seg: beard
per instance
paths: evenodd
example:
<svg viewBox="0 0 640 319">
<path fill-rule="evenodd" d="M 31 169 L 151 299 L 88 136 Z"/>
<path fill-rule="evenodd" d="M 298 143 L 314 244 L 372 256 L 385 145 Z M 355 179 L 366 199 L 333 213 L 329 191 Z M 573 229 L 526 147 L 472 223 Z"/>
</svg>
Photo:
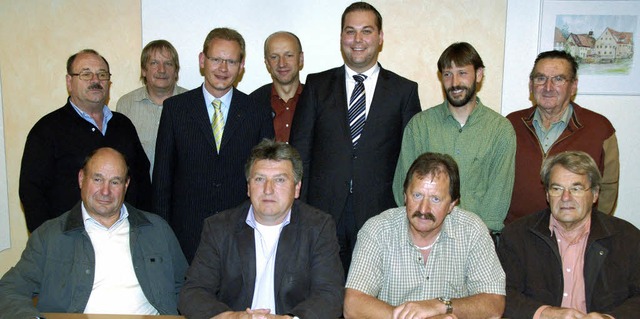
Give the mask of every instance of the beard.
<svg viewBox="0 0 640 319">
<path fill-rule="evenodd" d="M 449 103 L 450 104 L 455 107 L 461 107 L 468 104 L 474 96 L 476 89 L 475 79 L 471 87 L 463 86 L 454 86 L 449 88 L 446 92 L 446 96 Z M 452 95 L 454 90 L 465 90 L 465 95 L 461 98 L 456 100 Z"/>
</svg>

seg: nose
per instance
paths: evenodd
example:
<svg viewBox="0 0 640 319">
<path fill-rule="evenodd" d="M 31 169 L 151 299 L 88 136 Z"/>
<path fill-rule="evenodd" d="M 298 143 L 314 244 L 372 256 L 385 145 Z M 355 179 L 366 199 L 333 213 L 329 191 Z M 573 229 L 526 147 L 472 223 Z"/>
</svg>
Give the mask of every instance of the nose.
<svg viewBox="0 0 640 319">
<path fill-rule="evenodd" d="M 109 195 L 111 191 L 110 189 L 110 185 L 107 181 L 100 186 L 100 194 L 104 196 L 108 196 Z"/>
<path fill-rule="evenodd" d="M 572 200 L 571 194 L 568 188 L 564 188 L 561 197 L 562 202 L 563 201 L 568 201 Z"/>
<path fill-rule="evenodd" d="M 229 70 L 228 69 L 228 64 L 227 60 L 222 60 L 220 64 L 219 65 L 219 69 L 223 71 Z"/>
<path fill-rule="evenodd" d="M 428 199 L 426 198 L 425 198 L 421 200 L 418 207 L 419 211 L 424 214 L 425 213 L 430 212 L 430 203 Z"/>
<path fill-rule="evenodd" d="M 553 88 L 554 87 L 552 83 L 551 78 L 548 78 L 544 84 L 543 87 L 545 91 L 551 91 Z"/>
<path fill-rule="evenodd" d="M 278 66 L 280 67 L 284 67 L 286 64 L 286 62 L 284 58 L 278 58 Z"/>
<path fill-rule="evenodd" d="M 265 181 L 264 188 L 264 193 L 267 194 L 272 194 L 274 189 L 274 182 L 271 180 L 269 179 Z"/>
<path fill-rule="evenodd" d="M 361 33 L 362 32 L 355 32 L 354 39 L 355 42 L 361 42 L 363 37 Z"/>
<path fill-rule="evenodd" d="M 158 63 L 158 72 L 163 73 L 165 72 L 165 67 L 164 63 Z"/>
</svg>

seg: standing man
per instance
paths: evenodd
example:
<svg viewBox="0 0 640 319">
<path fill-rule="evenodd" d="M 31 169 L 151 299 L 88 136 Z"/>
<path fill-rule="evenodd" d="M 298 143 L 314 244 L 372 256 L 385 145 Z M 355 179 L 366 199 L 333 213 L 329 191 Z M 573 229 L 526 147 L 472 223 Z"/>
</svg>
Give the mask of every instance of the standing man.
<svg viewBox="0 0 640 319">
<path fill-rule="evenodd" d="M 337 318 L 341 315 L 344 293 L 344 277 L 339 257 L 339 248 L 335 234 L 335 224 L 330 215 L 297 200 L 301 188 L 302 164 L 298 153 L 293 147 L 281 142 L 264 140 L 254 148 L 246 165 L 247 192 L 251 200 L 236 207 L 206 219 L 202 239 L 195 258 L 187 274 L 187 280 L 181 292 L 179 306 L 181 313 L 189 318 Z"/>
<path fill-rule="evenodd" d="M 393 208 L 369 219 L 359 233 L 346 285 L 345 302 L 345 318 L 392 318 L 396 319 L 415 318 L 500 318 L 504 309 L 505 297 L 505 276 L 486 227 L 478 216 L 457 207 L 460 196 L 461 177 L 456 163 L 450 155 L 435 153 L 426 153 L 419 156 L 410 167 L 403 185 L 406 207 Z M 451 314 L 458 317 L 447 317 Z"/>
<path fill-rule="evenodd" d="M 153 170 L 155 151 L 157 133 L 164 100 L 169 97 L 188 91 L 176 84 L 180 67 L 178 53 L 171 43 L 165 40 L 155 40 L 148 43 L 143 49 L 141 55 L 141 76 L 144 86 L 122 96 L 117 103 L 117 110 L 129 117 L 135 126 L 142 145 L 151 165 L 150 174 Z"/>
<path fill-rule="evenodd" d="M 599 193 L 598 210 L 610 215 L 614 212 L 618 192 L 619 170 L 619 152 L 614 128 L 607 118 L 599 114 L 581 107 L 572 100 L 577 91 L 578 81 L 577 75 L 578 65 L 576 61 L 570 54 L 563 51 L 549 51 L 540 53 L 536 59 L 530 75 L 529 88 L 536 105 L 530 108 L 511 113 L 507 117 L 515 129 L 517 141 L 515 185 L 508 214 L 505 221 L 507 224 L 519 218 L 546 208 L 545 190 L 539 178 L 539 169 L 547 157 L 568 150 L 579 150 L 588 153 L 595 161 L 602 175 L 601 189 Z"/>
<path fill-rule="evenodd" d="M 126 196 L 127 202 L 143 210 L 149 210 L 151 206 L 151 186 L 149 174 L 149 162 L 145 154 L 133 124 L 126 116 L 109 110 L 105 103 L 108 98 L 111 75 L 107 61 L 94 50 L 85 49 L 71 56 L 67 61 L 66 85 L 69 96 L 67 103 L 63 107 L 48 114 L 38 121 L 28 134 L 22 159 L 19 187 L 19 194 L 23 207 L 28 231 L 32 232 L 45 221 L 56 217 L 71 209 L 80 199 L 80 190 L 77 183 L 77 174 L 88 154 L 99 147 L 112 147 L 125 155 L 130 168 L 131 184 Z"/>
<path fill-rule="evenodd" d="M 479 215 L 494 235 L 503 228 L 503 222 L 507 212 L 514 180 L 514 163 L 516 143 L 513 129 L 508 121 L 502 116 L 483 104 L 477 96 L 477 86 L 482 82 L 484 69 L 483 61 L 478 53 L 469 43 L 459 42 L 451 45 L 443 52 L 438 61 L 438 69 L 446 97 L 446 101 L 415 116 L 408 125 L 405 131 L 393 185 L 396 203 L 401 206 L 403 202 L 403 180 L 413 160 L 425 152 L 439 152 L 448 154 L 454 158 L 460 167 L 461 185 L 461 198 L 460 207 Z"/>
<path fill-rule="evenodd" d="M 39 318 L 41 312 L 64 313 L 174 315 L 178 313 L 177 306 L 178 294 L 183 283 L 188 264 L 169 225 L 159 216 L 142 211 L 124 202 L 130 181 L 127 164 L 123 154 L 111 148 L 100 148 L 90 153 L 76 176 L 76 187 L 81 188 L 81 200 L 70 210 L 60 216 L 46 222 L 32 233 L 18 263 L 5 274 L 0 281 L 0 318 Z M 35 306 L 33 296 L 38 296 Z"/>
<path fill-rule="evenodd" d="M 238 205 L 246 199 L 246 186 L 244 182 L 243 164 L 248 157 L 252 148 L 264 138 L 272 138 L 274 134 L 270 108 L 257 105 L 245 94 L 233 87 L 244 66 L 245 44 L 243 37 L 236 31 L 228 28 L 215 28 L 207 36 L 198 60 L 205 78 L 203 86 L 165 100 L 158 132 L 153 181 L 154 210 L 166 219 L 173 228 L 188 260 L 192 260 L 199 242 L 204 219 L 218 212 Z"/>
<path fill-rule="evenodd" d="M 303 86 L 300 82 L 299 75 L 299 71 L 303 68 L 304 62 L 304 56 L 299 38 L 294 33 L 283 31 L 271 34 L 265 41 L 264 46 L 264 53 L 265 65 L 273 80 L 273 84 L 267 84 L 259 88 L 249 95 L 261 105 L 269 105 L 272 109 L 273 121 L 275 133 L 275 140 L 289 143 L 292 122 L 294 114 Z"/>
<path fill-rule="evenodd" d="M 545 189 L 548 208 L 533 213 L 506 226 L 499 247 L 499 255 L 507 277 L 507 297 L 505 317 L 517 319 L 524 318 L 544 319 L 557 318 L 637 318 L 640 313 L 640 231 L 630 223 L 594 209 L 600 193 L 601 180 L 600 169 L 595 162 L 587 153 L 580 151 L 566 151 L 550 157 L 544 161 L 540 176 Z"/>
<path fill-rule="evenodd" d="M 404 127 L 420 109 L 417 84 L 381 67 L 376 61 L 383 42 L 382 17 L 374 7 L 365 2 L 355 2 L 346 8 L 342 16 L 341 35 L 341 49 L 346 65 L 315 74 L 309 75 L 294 116 L 291 143 L 299 150 L 304 164 L 305 174 L 301 198 L 310 204 L 330 213 L 335 218 L 343 266 L 348 269 L 358 230 L 368 218 L 395 206 L 391 185 L 400 147 Z"/>
</svg>

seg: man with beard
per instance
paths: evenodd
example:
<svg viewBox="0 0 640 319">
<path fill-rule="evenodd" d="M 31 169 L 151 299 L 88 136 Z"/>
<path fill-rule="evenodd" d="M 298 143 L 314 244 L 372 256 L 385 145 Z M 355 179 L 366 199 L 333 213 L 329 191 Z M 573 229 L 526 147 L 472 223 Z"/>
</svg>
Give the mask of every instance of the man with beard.
<svg viewBox="0 0 640 319">
<path fill-rule="evenodd" d="M 480 216 L 486 225 L 496 236 L 503 227 L 503 221 L 509 206 L 514 178 L 514 167 L 516 143 L 514 131 L 508 120 L 493 110 L 483 105 L 476 95 L 477 86 L 483 79 L 484 66 L 481 58 L 475 49 L 469 43 L 461 42 L 452 44 L 443 52 L 438 61 L 438 70 L 448 101 L 415 115 L 405 129 L 399 158 L 395 173 L 393 186 L 396 203 L 400 206 L 403 202 L 403 178 L 414 159 L 424 152 L 439 152 L 451 155 L 460 166 L 461 186 L 461 207 Z"/>
<path fill-rule="evenodd" d="M 64 106 L 46 115 L 36 123 L 28 134 L 22 159 L 19 186 L 19 195 L 22 203 L 28 230 L 32 232 L 47 220 L 57 217 L 74 207 L 81 197 L 77 182 L 77 171 L 82 168 L 85 157 L 94 150 L 101 147 L 111 147 L 125 155 L 130 169 L 131 182 L 126 195 L 127 202 L 142 210 L 151 210 L 151 186 L 149 174 L 149 163 L 132 122 L 124 115 L 110 110 L 106 104 L 109 93 L 111 75 L 108 63 L 99 53 L 91 49 L 84 49 L 68 58 L 67 63 L 66 85 L 69 97 Z"/>
<path fill-rule="evenodd" d="M 450 155 L 435 153 L 426 153 L 419 156 L 410 167 L 403 184 L 405 207 L 393 208 L 369 219 L 359 232 L 345 291 L 345 318 L 392 318 L 396 319 L 413 318 L 498 318 L 502 316 L 505 304 L 505 276 L 486 227 L 478 216 L 457 207 L 460 196 L 460 177 L 457 164 Z"/>
<path fill-rule="evenodd" d="M 253 92 L 249 95 L 261 105 L 269 106 L 272 110 L 273 121 L 276 141 L 285 142 L 289 142 L 290 131 L 294 114 L 303 86 L 300 82 L 299 73 L 303 66 L 304 62 L 304 56 L 299 38 L 293 33 L 284 31 L 280 31 L 270 35 L 265 41 L 264 46 L 264 61 L 268 71 L 273 79 L 273 83 L 266 84 Z"/>
</svg>

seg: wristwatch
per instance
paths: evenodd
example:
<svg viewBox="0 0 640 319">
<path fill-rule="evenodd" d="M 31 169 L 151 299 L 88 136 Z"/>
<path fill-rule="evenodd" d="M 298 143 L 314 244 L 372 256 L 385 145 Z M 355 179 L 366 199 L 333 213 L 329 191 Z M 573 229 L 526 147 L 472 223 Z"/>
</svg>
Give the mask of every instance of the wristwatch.
<svg viewBox="0 0 640 319">
<path fill-rule="evenodd" d="M 446 314 L 451 314 L 453 313 L 453 309 L 452 302 L 450 298 L 440 297 L 439 296 L 438 300 L 446 305 Z"/>
</svg>

